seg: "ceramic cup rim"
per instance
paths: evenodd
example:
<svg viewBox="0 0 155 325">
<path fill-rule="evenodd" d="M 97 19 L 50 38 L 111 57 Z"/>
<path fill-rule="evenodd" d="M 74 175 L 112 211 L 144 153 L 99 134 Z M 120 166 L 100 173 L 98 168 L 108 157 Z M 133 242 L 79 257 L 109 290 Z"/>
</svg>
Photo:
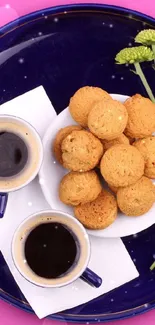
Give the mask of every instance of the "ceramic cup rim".
<svg viewBox="0 0 155 325">
<path fill-rule="evenodd" d="M 11 247 L 12 258 L 15 266 L 22 276 L 31 283 L 37 286 L 45 288 L 57 288 L 65 286 L 70 284 L 79 278 L 87 268 L 90 258 L 91 250 L 89 237 L 84 227 L 83 226 L 76 218 L 69 214 L 60 210 L 47 209 L 45 210 L 41 210 L 34 213 L 29 216 L 22 221 L 18 226 L 15 231 L 13 235 Z M 61 284 L 47 284 L 43 283 L 43 280 L 41 284 L 37 281 L 35 281 L 25 274 L 22 269 L 19 265 L 16 259 L 15 254 L 15 244 L 16 238 L 17 238 L 22 227 L 28 223 L 34 218 L 39 217 L 42 215 L 47 215 L 49 214 L 54 215 L 56 214 L 61 215 L 60 216 L 71 220 L 78 226 L 85 238 L 86 243 L 87 247 L 87 256 L 85 262 L 78 273 L 72 278 L 71 278 L 67 281 L 65 281 Z"/>
<path fill-rule="evenodd" d="M 8 190 L 1 188 L 0 187 L 0 192 L 3 193 L 8 193 L 21 189 L 30 183 L 37 175 L 38 174 L 42 164 L 43 160 L 43 146 L 42 141 L 39 134 L 35 128 L 28 122 L 22 118 L 9 114 L 1 114 L 0 117 L 0 122 L 5 119 L 9 121 L 10 120 L 17 122 L 17 121 L 22 125 L 27 127 L 32 133 L 37 142 L 38 146 L 39 158 L 37 165 L 34 171 L 30 177 L 20 185 L 15 186 L 11 188 Z"/>
</svg>

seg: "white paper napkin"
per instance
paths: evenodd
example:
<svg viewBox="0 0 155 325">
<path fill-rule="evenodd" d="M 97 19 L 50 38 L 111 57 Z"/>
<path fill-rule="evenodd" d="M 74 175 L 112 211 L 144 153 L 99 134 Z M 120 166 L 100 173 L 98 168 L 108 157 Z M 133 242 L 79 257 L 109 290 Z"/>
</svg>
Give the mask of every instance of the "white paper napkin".
<svg viewBox="0 0 155 325">
<path fill-rule="evenodd" d="M 16 192 L 9 194 L 9 199 L 5 215 L 1 224 L 1 240 L 0 244 L 2 253 L 18 285 L 31 306 L 40 319 L 50 314 L 74 307 L 87 302 L 135 278 L 139 275 L 121 239 L 102 239 L 93 237 L 90 239 L 92 252 L 89 267 L 103 278 L 103 283 L 101 287 L 97 289 L 91 287 L 79 279 L 72 284 L 61 288 L 54 289 L 37 287 L 24 279 L 15 267 L 12 259 L 11 250 L 11 243 L 14 231 L 21 221 L 31 214 L 42 209 L 48 209 L 49 207 L 43 196 L 37 179 L 24 188 Z M 19 116 L 30 122 L 38 131 L 41 137 L 55 116 L 55 112 L 42 86 L 31 91 L 5 104 L 0 107 L 0 113 L 5 113 Z"/>
</svg>

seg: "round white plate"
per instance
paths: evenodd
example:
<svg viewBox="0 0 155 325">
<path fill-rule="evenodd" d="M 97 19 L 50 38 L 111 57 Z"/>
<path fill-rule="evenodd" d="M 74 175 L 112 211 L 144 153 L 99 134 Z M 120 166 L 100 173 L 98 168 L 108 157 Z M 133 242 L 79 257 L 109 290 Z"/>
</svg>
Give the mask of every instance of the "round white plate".
<svg viewBox="0 0 155 325">
<path fill-rule="evenodd" d="M 55 158 L 52 151 L 52 146 L 55 136 L 59 129 L 69 125 L 77 124 L 71 117 L 68 108 L 67 108 L 58 115 L 54 120 L 48 129 L 43 139 L 44 155 L 43 163 L 39 174 L 40 182 L 41 187 L 45 197 L 51 208 L 61 210 L 70 214 L 73 215 L 73 208 L 65 205 L 61 202 L 59 198 L 58 193 L 59 184 L 62 178 L 68 171 L 62 167 L 59 163 L 55 161 Z M 142 216 L 138 217 L 128 217 L 118 212 L 118 216 L 115 222 L 107 228 L 102 230 L 87 230 L 90 235 L 101 237 L 122 237 L 137 233 L 149 227 L 154 224 L 155 220 L 155 205 L 149 212 Z M 123 102 L 129 97 L 127 96 L 111 94 L 113 98 Z"/>
</svg>

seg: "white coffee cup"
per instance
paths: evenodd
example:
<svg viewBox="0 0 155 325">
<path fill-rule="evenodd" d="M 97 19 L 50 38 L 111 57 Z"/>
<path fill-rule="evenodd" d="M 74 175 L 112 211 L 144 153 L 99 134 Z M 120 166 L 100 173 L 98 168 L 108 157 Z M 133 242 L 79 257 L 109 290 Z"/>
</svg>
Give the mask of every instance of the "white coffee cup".
<svg viewBox="0 0 155 325">
<path fill-rule="evenodd" d="M 12 133 L 19 137 L 24 143 L 27 149 L 28 154 L 28 158 L 22 170 L 18 173 L 10 177 L 0 177 L 0 217 L 3 217 L 7 203 L 8 193 L 22 188 L 27 185 L 35 178 L 39 171 L 42 163 L 43 157 L 43 149 L 42 142 L 39 135 L 32 125 L 22 119 L 15 116 L 7 115 L 0 115 L 0 133 Z"/>
<path fill-rule="evenodd" d="M 87 233 L 85 229 L 79 221 L 75 218 L 66 213 L 56 210 L 44 210 L 46 211 L 41 211 L 34 214 L 25 219 L 19 226 L 15 232 L 12 243 L 12 256 L 16 267 L 23 277 L 32 283 L 38 286 L 54 288 L 55 287 L 60 287 L 71 283 L 80 277 L 91 285 L 98 287 L 102 284 L 102 279 L 92 271 L 86 268 L 89 262 L 90 256 L 90 244 L 89 239 Z M 25 244 L 28 237 L 35 228 L 42 224 L 52 223 L 52 222 L 60 224 L 67 228 L 71 232 L 78 242 L 77 249 L 76 261 L 70 269 L 65 273 L 63 275 L 56 278 L 48 278 L 42 277 L 36 274 L 32 269 L 27 262 L 25 255 Z"/>
<path fill-rule="evenodd" d="M 27 148 L 28 154 L 28 159 L 22 170 L 18 173 L 10 177 L 0 177 L 0 193 L 6 193 L 17 190 L 25 186 L 29 183 L 35 178 L 38 173 L 42 163 L 43 157 L 43 148 L 42 143 L 40 137 L 34 127 L 24 120 L 20 118 L 14 116 L 8 115 L 0 115 L 0 133 L 11 133 L 16 135 L 23 141 Z"/>
</svg>

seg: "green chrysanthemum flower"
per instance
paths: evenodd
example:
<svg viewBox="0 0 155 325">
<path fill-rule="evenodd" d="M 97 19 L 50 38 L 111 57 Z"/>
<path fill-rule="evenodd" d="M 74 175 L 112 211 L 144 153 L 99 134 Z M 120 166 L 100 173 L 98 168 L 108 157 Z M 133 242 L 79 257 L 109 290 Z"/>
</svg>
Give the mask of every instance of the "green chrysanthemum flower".
<svg viewBox="0 0 155 325">
<path fill-rule="evenodd" d="M 133 64 L 137 62 L 151 61 L 154 59 L 154 55 L 152 50 L 149 48 L 145 46 L 140 46 L 136 47 L 126 48 L 122 50 L 117 54 L 115 59 L 118 64 L 123 64 L 127 63 L 129 64 Z"/>
<path fill-rule="evenodd" d="M 135 38 L 135 42 L 140 43 L 144 45 L 148 45 L 149 46 L 153 44 L 155 44 L 155 30 L 151 29 L 147 29 L 140 31 Z"/>
<path fill-rule="evenodd" d="M 135 71 L 131 70 L 139 76 L 148 94 L 148 95 L 153 102 L 155 102 L 155 99 L 151 89 L 148 83 L 140 65 L 141 62 L 150 61 L 152 61 L 154 58 L 154 54 L 152 50 L 148 47 L 144 46 L 137 46 L 139 47 L 134 47 L 122 49 L 116 56 L 115 59 L 117 64 L 133 64 L 135 68 Z"/>
<path fill-rule="evenodd" d="M 135 38 L 135 42 L 140 43 L 144 45 L 151 46 L 154 56 L 154 63 L 153 67 L 155 70 L 155 30 L 151 29 L 145 29 L 138 33 L 136 37 Z"/>
</svg>

